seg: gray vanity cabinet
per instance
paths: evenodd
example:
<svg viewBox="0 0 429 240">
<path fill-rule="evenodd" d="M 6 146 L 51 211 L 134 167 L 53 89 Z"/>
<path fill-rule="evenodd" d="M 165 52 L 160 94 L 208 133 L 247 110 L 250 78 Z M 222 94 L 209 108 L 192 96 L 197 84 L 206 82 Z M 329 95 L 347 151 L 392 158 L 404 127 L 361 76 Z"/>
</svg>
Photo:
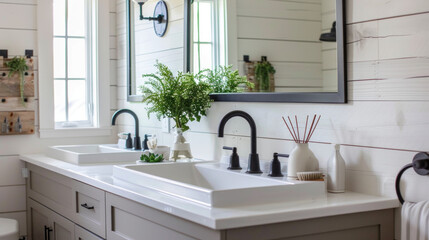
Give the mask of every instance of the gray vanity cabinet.
<svg viewBox="0 0 429 240">
<path fill-rule="evenodd" d="M 98 240 L 102 239 L 115 240 L 159 240 L 163 239 L 186 240 L 196 239 L 211 240 L 278 240 L 282 239 L 293 240 L 358 240 L 362 239 L 371 240 L 389 240 L 394 239 L 394 209 L 388 209 L 339 215 L 295 221 L 220 230 L 215 230 L 196 223 L 175 216 L 169 213 L 169 209 L 159 210 L 153 208 L 94 187 L 67 177 L 27 163 L 29 174 L 27 183 L 29 240 L 55 239 L 60 240 Z M 45 237 L 48 231 L 50 239 Z"/>
</svg>

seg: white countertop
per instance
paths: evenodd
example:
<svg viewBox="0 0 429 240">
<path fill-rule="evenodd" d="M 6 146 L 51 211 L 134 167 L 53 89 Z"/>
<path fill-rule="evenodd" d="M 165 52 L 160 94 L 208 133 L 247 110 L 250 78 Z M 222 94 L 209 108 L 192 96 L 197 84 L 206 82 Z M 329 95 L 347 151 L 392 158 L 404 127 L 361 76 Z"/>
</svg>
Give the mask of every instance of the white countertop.
<svg viewBox="0 0 429 240">
<path fill-rule="evenodd" d="M 32 154 L 19 157 L 24 161 L 85 183 L 123 197 L 188 220 L 213 229 L 226 229 L 273 223 L 292 221 L 337 215 L 385 209 L 400 207 L 397 198 L 375 196 L 351 192 L 336 194 L 332 194 L 328 193 L 326 198 L 316 200 L 287 202 L 267 204 L 244 206 L 229 208 L 212 208 L 160 193 L 154 190 L 127 183 L 119 180 L 112 177 L 113 165 L 76 165 L 64 162 L 56 159 L 50 158 L 42 154 Z"/>
</svg>

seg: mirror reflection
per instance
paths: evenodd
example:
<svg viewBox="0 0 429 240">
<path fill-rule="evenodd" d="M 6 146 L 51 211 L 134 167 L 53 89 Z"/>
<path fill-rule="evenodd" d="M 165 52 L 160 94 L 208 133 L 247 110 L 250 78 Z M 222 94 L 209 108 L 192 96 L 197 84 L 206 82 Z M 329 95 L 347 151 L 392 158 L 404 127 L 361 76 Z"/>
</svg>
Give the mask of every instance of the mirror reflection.
<svg viewBox="0 0 429 240">
<path fill-rule="evenodd" d="M 173 72 L 184 71 L 184 63 L 183 59 L 184 53 L 184 0 L 169 0 L 165 1 L 151 0 L 147 1 L 137 0 L 126 0 L 127 23 L 128 23 L 127 29 L 128 63 L 129 87 L 128 100 L 133 101 L 141 101 L 141 93 L 139 88 L 147 78 L 142 78 L 142 74 L 155 73 L 156 69 L 155 65 L 158 61 L 168 66 Z M 160 12 L 156 7 L 161 1 L 166 7 L 168 15 L 164 17 L 160 25 L 156 19 L 152 20 L 145 19 L 141 20 L 140 13 L 140 5 L 143 1 L 141 11 L 143 18 L 155 17 L 159 16 Z M 167 26 L 164 35 L 158 34 L 159 27 L 164 25 Z"/>
<path fill-rule="evenodd" d="M 250 92 L 338 92 L 336 25 L 336 0 L 194 0 L 191 6 L 191 71 L 196 72 L 206 69 L 215 69 L 220 66 L 231 65 L 255 85 L 253 89 L 246 87 L 245 91 Z"/>
</svg>

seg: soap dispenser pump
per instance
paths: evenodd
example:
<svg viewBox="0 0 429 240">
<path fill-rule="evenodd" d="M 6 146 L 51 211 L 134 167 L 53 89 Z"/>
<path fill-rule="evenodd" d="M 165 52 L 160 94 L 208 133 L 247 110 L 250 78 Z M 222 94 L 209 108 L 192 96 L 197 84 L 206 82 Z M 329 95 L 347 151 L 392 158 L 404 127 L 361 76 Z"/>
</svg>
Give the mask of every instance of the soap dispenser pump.
<svg viewBox="0 0 429 240">
<path fill-rule="evenodd" d="M 148 141 L 149 141 L 148 137 L 152 137 L 152 135 L 150 134 L 146 134 L 145 133 L 144 138 L 142 146 L 143 144 L 143 150 L 149 150 Z"/>
<path fill-rule="evenodd" d="M 132 148 L 133 146 L 132 142 L 131 133 L 128 133 L 128 135 L 126 141 L 126 148 Z"/>
<path fill-rule="evenodd" d="M 278 158 L 279 157 L 289 157 L 289 155 L 287 154 L 279 154 L 275 152 L 273 155 L 273 159 L 270 165 L 270 171 L 268 175 L 268 176 L 273 177 L 281 177 L 285 176 L 281 173 L 281 164 Z"/>
<path fill-rule="evenodd" d="M 241 170 L 242 168 L 240 166 L 239 157 L 237 153 L 237 148 L 235 147 L 228 147 L 224 146 L 223 149 L 228 150 L 232 150 L 232 155 L 230 156 L 230 160 L 228 169 L 231 170 Z"/>
</svg>

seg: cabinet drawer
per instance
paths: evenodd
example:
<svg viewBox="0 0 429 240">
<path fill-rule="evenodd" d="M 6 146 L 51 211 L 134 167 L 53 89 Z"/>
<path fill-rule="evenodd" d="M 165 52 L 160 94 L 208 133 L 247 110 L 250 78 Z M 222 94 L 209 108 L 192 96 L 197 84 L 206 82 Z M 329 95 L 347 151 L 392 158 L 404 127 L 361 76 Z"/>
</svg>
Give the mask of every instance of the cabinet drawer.
<svg viewBox="0 0 429 240">
<path fill-rule="evenodd" d="M 27 180 L 27 193 L 29 197 L 41 203 L 56 212 L 66 217 L 66 218 L 73 219 L 74 211 L 74 191 L 72 187 L 73 183 L 73 180 L 69 178 L 63 176 L 36 166 L 30 164 L 26 164 L 29 170 L 29 177 Z"/>
<path fill-rule="evenodd" d="M 135 239 L 156 240 L 163 239 L 186 240 L 196 239 L 213 240 L 218 240 L 222 239 L 220 231 L 213 230 L 174 216 L 169 214 L 123 198 L 106 192 L 106 213 L 107 239 L 112 240 L 126 240 Z"/>
<path fill-rule="evenodd" d="M 76 181 L 74 185 L 75 192 L 76 196 L 76 223 L 102 237 L 105 237 L 105 192 L 101 190 L 82 183 Z"/>
<path fill-rule="evenodd" d="M 77 225 L 75 225 L 75 240 L 103 240 L 103 239 L 97 236 L 81 227 Z"/>
</svg>

